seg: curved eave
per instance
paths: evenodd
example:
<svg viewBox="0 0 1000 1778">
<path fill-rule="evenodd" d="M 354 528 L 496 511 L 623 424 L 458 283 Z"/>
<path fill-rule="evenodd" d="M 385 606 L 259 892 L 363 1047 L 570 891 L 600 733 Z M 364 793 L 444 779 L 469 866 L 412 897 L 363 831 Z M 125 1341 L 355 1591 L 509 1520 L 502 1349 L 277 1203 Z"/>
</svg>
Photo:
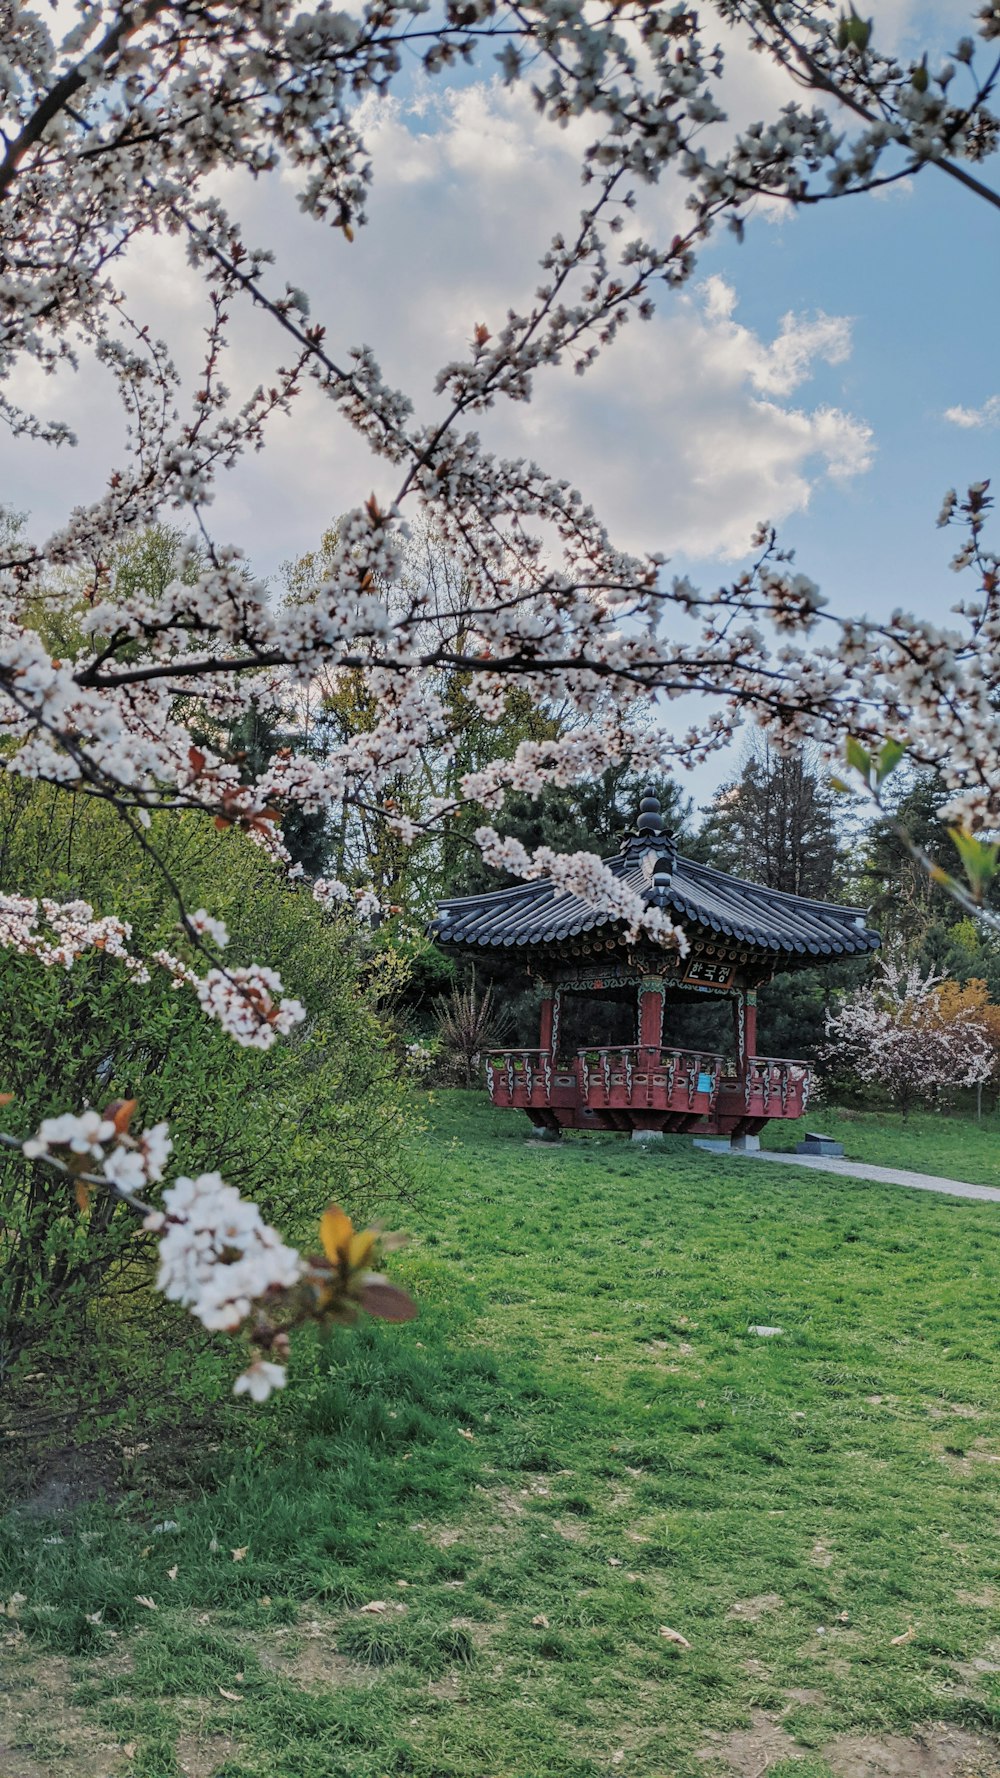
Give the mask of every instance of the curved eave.
<svg viewBox="0 0 1000 1778">
<path fill-rule="evenodd" d="M 677 856 L 669 879 L 653 885 L 643 866 L 643 848 L 637 845 L 606 861 L 613 873 L 651 905 L 657 905 L 677 919 L 693 937 L 702 934 L 797 963 L 867 954 L 880 946 L 879 934 L 864 924 L 864 911 L 766 889 Z M 429 930 L 443 947 L 491 952 L 501 948 L 525 951 L 552 947 L 600 929 L 625 938 L 621 920 L 598 912 L 566 890 L 556 890 L 546 881 L 443 902 Z"/>
</svg>

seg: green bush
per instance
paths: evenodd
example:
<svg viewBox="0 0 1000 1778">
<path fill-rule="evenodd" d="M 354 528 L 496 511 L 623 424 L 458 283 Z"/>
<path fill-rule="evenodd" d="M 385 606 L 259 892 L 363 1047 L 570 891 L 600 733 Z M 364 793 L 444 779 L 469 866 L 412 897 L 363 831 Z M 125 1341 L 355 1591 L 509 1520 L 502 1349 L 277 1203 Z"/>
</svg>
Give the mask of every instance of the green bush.
<svg viewBox="0 0 1000 1778">
<path fill-rule="evenodd" d="M 127 1097 L 139 1100 L 138 1124 L 169 1120 L 174 1143 L 173 1174 L 218 1170 L 293 1240 L 305 1235 L 326 1203 L 336 1198 L 359 1220 L 398 1196 L 397 1150 L 404 1109 L 394 1066 L 375 1016 L 358 989 L 359 941 L 353 930 L 322 915 L 305 888 L 290 888 L 263 850 L 235 831 L 217 832 L 197 816 L 158 816 L 146 836 L 160 863 L 153 861 L 109 807 L 42 787 L 0 783 L 0 891 L 89 900 L 99 914 L 114 914 L 133 923 L 132 949 L 147 957 L 157 947 L 179 950 L 177 889 L 189 911 L 204 906 L 229 926 L 228 960 L 237 965 L 258 961 L 280 970 L 286 990 L 306 1004 L 308 1020 L 267 1052 L 241 1049 L 202 1013 L 194 995 L 155 968 L 149 985 L 135 986 L 121 963 L 98 953 L 81 959 L 68 971 L 0 950 L 0 1089 L 14 1095 L 4 1114 L 7 1128 L 26 1137 L 43 1117 Z M 138 1289 L 147 1287 L 149 1246 L 130 1211 L 100 1196 L 83 1215 L 67 1182 L 13 1155 L 0 1162 L 0 1367 L 43 1328 L 74 1327 L 98 1293 L 126 1269 Z"/>
</svg>

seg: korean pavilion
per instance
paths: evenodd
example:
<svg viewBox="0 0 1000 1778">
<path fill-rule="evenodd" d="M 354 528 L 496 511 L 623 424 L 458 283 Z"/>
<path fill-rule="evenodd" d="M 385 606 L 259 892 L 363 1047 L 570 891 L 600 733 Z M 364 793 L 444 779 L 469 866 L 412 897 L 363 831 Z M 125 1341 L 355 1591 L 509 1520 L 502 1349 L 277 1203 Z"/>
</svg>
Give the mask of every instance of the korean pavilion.
<svg viewBox="0 0 1000 1778">
<path fill-rule="evenodd" d="M 663 825 L 659 801 L 647 789 L 634 830 L 626 835 L 609 868 L 652 907 L 664 910 L 688 937 L 686 956 L 645 936 L 630 942 L 621 917 L 599 912 L 575 895 L 544 880 L 440 903 L 430 931 L 443 948 L 470 956 L 488 972 L 491 962 L 516 963 L 534 978 L 542 993 L 537 1047 L 493 1051 L 485 1059 L 487 1089 L 495 1105 L 523 1110 L 540 1135 L 558 1137 L 564 1129 L 620 1130 L 641 1138 L 671 1132 L 726 1136 L 737 1146 L 751 1146 L 769 1118 L 801 1118 L 809 1102 L 812 1069 L 806 1062 L 757 1055 L 757 990 L 779 973 L 870 953 L 881 941 L 860 910 L 767 889 L 682 857 Z M 727 1055 L 689 1044 L 671 1048 L 672 1024 L 692 1002 L 730 1005 L 731 1046 Z"/>
</svg>

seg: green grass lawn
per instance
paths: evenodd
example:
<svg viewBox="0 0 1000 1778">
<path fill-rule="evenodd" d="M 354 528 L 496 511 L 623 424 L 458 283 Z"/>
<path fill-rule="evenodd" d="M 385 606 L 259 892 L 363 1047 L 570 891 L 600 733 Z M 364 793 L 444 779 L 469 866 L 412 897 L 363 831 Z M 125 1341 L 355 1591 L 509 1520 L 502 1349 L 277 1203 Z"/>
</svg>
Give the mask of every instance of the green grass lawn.
<svg viewBox="0 0 1000 1778">
<path fill-rule="evenodd" d="M 422 1303 L 417 1324 L 300 1341 L 288 1392 L 263 1409 L 205 1400 L 233 1372 L 231 1348 L 181 1341 L 179 1317 L 156 1309 L 158 1335 L 107 1346 L 128 1377 L 123 1400 L 78 1432 L 117 1451 L 118 1493 L 56 1518 L 10 1513 L 0 1541 L 0 1771 L 4 1778 L 476 1778 L 824 1778 L 1000 1774 L 1000 1588 L 1000 1208 L 714 1157 L 677 1138 L 651 1149 L 607 1137 L 528 1147 L 525 1122 L 461 1093 L 437 1095 L 413 1152 L 412 1245 L 394 1268 Z M 988 1166 L 984 1137 L 967 1123 L 913 1121 L 882 1136 L 852 1119 L 850 1151 L 975 1178 Z M 774 1339 L 748 1332 L 755 1323 L 781 1327 Z"/>
</svg>

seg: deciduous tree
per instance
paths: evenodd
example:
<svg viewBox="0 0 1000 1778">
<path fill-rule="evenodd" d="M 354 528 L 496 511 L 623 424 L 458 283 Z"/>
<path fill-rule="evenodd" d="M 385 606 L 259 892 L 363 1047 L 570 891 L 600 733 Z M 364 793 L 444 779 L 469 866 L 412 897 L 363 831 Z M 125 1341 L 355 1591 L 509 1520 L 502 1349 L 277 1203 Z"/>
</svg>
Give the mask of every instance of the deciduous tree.
<svg viewBox="0 0 1000 1778">
<path fill-rule="evenodd" d="M 862 1082 L 879 1087 L 904 1115 L 916 1104 L 947 1104 L 960 1089 L 974 1087 L 988 1080 L 995 1066 L 995 1051 L 977 1000 L 932 974 L 923 975 L 917 965 L 907 965 L 891 955 L 881 961 L 873 979 L 845 997 L 827 1020 L 828 1055 L 839 1063 L 847 1063 Z"/>
</svg>

